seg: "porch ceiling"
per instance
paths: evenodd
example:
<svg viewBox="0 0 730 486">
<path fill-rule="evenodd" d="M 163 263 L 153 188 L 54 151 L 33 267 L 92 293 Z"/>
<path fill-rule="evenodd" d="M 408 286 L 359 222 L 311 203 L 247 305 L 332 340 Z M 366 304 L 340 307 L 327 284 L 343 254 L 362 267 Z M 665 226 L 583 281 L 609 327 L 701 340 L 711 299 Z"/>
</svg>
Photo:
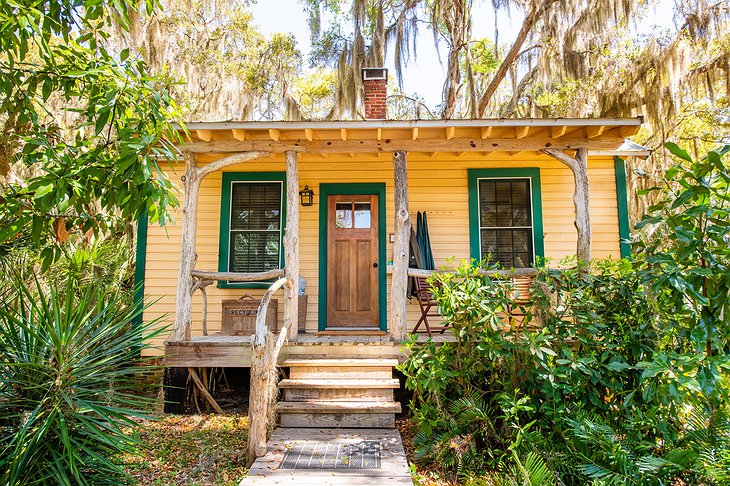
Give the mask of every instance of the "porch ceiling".
<svg viewBox="0 0 730 486">
<path fill-rule="evenodd" d="M 422 120 L 404 121 L 398 120 L 275 122 L 194 122 L 187 124 L 188 134 L 180 148 L 185 151 L 200 153 L 230 153 L 252 151 L 279 153 L 290 151 L 305 153 L 374 153 L 401 150 L 430 153 L 449 151 L 454 152 L 532 151 L 548 148 L 568 150 L 582 148 L 591 150 L 612 151 L 619 149 L 625 138 L 636 133 L 642 122 L 641 118 L 620 119 L 616 118 L 588 119 L 490 119 L 468 120 Z"/>
</svg>

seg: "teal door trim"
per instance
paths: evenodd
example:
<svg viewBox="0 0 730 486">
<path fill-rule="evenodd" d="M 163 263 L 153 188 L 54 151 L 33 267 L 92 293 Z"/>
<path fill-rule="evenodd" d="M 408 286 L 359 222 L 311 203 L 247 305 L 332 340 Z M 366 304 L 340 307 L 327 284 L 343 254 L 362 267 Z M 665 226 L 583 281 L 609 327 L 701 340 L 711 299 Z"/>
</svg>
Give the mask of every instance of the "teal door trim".
<svg viewBox="0 0 730 486">
<path fill-rule="evenodd" d="M 147 210 L 145 208 L 137 223 L 136 253 L 135 258 L 135 267 L 134 280 L 135 284 L 133 302 L 134 300 L 135 309 L 138 313 L 134 316 L 133 323 L 138 326 L 143 323 L 145 274 L 146 270 L 147 235 L 149 222 Z"/>
<path fill-rule="evenodd" d="M 320 332 L 326 330 L 327 311 L 327 217 L 328 195 L 376 195 L 378 199 L 378 253 L 379 261 L 378 271 L 379 293 L 378 299 L 379 307 L 379 326 L 382 331 L 387 331 L 386 284 L 386 225 L 385 198 L 386 188 L 385 183 L 320 183 L 319 188 L 319 290 L 318 315 L 318 328 Z"/>
<path fill-rule="evenodd" d="M 620 157 L 614 157 L 615 173 L 618 217 L 620 248 L 620 252 L 621 258 L 631 258 L 630 242 L 631 236 L 628 209 L 627 180 L 625 160 Z"/>
</svg>

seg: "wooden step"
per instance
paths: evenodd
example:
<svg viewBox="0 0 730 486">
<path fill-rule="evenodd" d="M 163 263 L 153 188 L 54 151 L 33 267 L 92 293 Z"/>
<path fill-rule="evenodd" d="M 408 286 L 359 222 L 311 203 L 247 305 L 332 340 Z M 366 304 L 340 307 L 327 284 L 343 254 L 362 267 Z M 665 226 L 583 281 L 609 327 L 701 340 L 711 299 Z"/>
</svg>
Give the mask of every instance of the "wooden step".
<svg viewBox="0 0 730 486">
<path fill-rule="evenodd" d="M 286 379 L 279 382 L 279 387 L 284 390 L 284 401 L 310 401 L 314 400 L 337 401 L 345 401 L 349 400 L 358 401 L 393 401 L 394 397 L 393 390 L 399 388 L 400 384 L 397 379 L 302 379 L 296 380 Z"/>
<path fill-rule="evenodd" d="M 355 388 L 365 388 L 369 389 L 388 388 L 396 389 L 400 387 L 399 379 L 297 379 L 284 379 L 279 384 L 279 388 L 336 388 L 334 389 L 346 388 L 350 389 Z"/>
<path fill-rule="evenodd" d="M 288 367 L 356 367 L 360 366 L 365 367 L 396 367 L 399 363 L 398 359 L 386 358 L 305 358 L 299 357 L 293 358 L 291 357 L 282 362 L 281 366 Z"/>
<path fill-rule="evenodd" d="M 395 414 L 401 411 L 400 403 L 389 401 L 304 401 L 300 402 L 279 402 L 276 408 L 280 415 L 281 427 L 326 428 L 393 428 L 395 424 Z"/>
<path fill-rule="evenodd" d="M 326 366 L 298 366 L 290 368 L 289 377 L 294 380 L 311 379 L 345 379 L 349 380 L 360 379 L 392 379 L 393 375 L 392 368 L 387 366 L 358 366 L 354 367 Z"/>
<path fill-rule="evenodd" d="M 387 413 L 392 414 L 401 412 L 401 406 L 399 402 L 385 401 L 307 401 L 289 402 L 277 402 L 276 409 L 280 414 L 295 413 L 359 413 L 363 414 L 378 413 Z"/>
<path fill-rule="evenodd" d="M 355 428 L 376 429 L 380 428 L 389 429 L 395 428 L 395 415 L 391 413 L 288 413 L 280 415 L 280 423 L 281 427 L 295 428 L 316 428 L 320 429 L 331 428 Z"/>
<path fill-rule="evenodd" d="M 378 388 L 373 389 L 363 388 L 290 388 L 284 390 L 284 400 L 289 402 L 304 401 L 375 401 L 394 401 L 394 389 Z"/>
</svg>

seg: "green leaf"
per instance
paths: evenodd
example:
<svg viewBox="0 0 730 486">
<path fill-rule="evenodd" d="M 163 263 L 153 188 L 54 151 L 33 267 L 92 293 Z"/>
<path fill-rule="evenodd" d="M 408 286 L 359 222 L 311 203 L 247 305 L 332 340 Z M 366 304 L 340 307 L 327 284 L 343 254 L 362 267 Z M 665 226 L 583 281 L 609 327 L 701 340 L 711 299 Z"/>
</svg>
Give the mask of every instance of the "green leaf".
<svg viewBox="0 0 730 486">
<path fill-rule="evenodd" d="M 692 162 L 693 161 L 690 155 L 683 149 L 679 147 L 676 143 L 672 142 L 666 142 L 665 146 L 672 154 L 688 162 Z"/>
<path fill-rule="evenodd" d="M 48 184 L 42 185 L 35 190 L 34 195 L 34 199 L 39 199 L 44 196 L 48 194 L 54 190 L 54 188 L 53 184 Z"/>
<path fill-rule="evenodd" d="M 103 111 L 99 112 L 96 120 L 95 127 L 95 134 L 98 135 L 103 131 L 111 115 L 112 111 L 113 110 L 107 109 Z"/>
</svg>

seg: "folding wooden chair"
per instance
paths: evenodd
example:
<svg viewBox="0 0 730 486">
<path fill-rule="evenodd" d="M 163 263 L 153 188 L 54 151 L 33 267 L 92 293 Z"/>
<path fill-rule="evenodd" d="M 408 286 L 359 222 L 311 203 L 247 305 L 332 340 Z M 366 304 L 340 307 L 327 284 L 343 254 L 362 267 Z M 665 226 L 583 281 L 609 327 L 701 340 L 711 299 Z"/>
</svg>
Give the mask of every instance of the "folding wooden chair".
<svg viewBox="0 0 730 486">
<path fill-rule="evenodd" d="M 419 332 L 420 325 L 424 323 L 426 331 L 431 338 L 433 331 L 443 333 L 448 327 L 448 325 L 432 329 L 428 321 L 428 317 L 440 317 L 438 310 L 438 305 L 433 296 L 432 288 L 425 277 L 414 277 L 415 289 L 414 294 L 418 302 L 421 311 L 421 315 L 416 325 L 413 330 L 414 333 Z"/>
</svg>

